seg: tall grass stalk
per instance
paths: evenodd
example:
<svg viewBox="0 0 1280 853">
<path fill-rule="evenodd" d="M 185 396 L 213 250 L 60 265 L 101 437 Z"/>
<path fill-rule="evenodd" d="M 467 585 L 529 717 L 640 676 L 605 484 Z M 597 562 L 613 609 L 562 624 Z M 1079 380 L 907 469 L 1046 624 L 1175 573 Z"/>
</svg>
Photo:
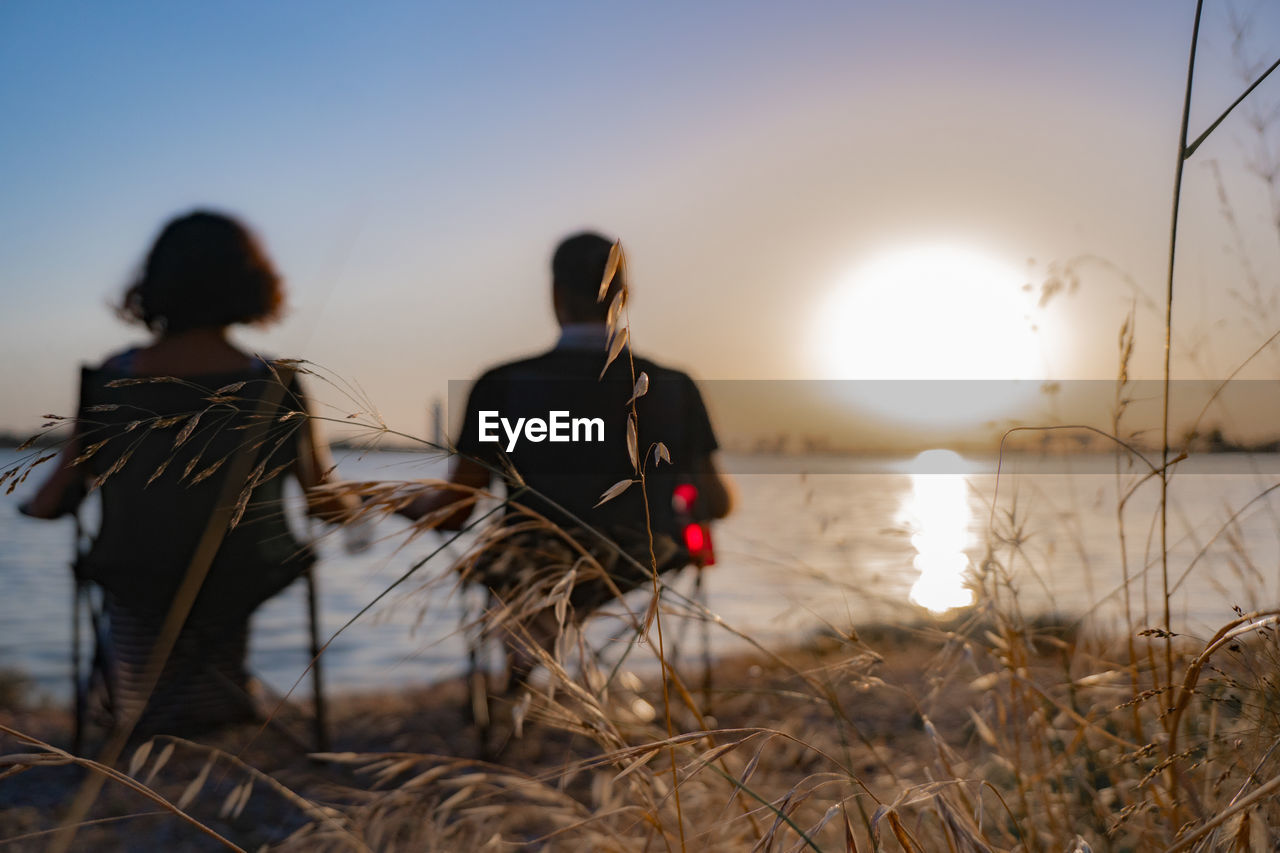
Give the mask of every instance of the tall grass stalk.
<svg viewBox="0 0 1280 853">
<path fill-rule="evenodd" d="M 1174 688 L 1173 663 L 1173 632 L 1170 608 L 1172 594 L 1169 571 L 1168 517 L 1171 443 L 1170 438 L 1171 368 L 1176 260 L 1184 166 L 1188 160 L 1225 120 L 1280 64 L 1280 58 L 1252 83 L 1192 142 L 1188 143 L 1190 114 L 1195 76 L 1195 67 L 1204 0 L 1197 0 L 1191 34 L 1186 80 L 1175 165 L 1169 234 L 1169 245 L 1165 297 L 1161 434 L 1160 502 L 1159 506 L 1161 578 L 1163 595 L 1164 654 L 1164 686 L 1171 692 Z M 1177 738 L 1176 723 L 1178 716 L 1174 715 L 1168 722 L 1169 794 L 1175 809 L 1175 817 L 1181 814 L 1178 793 L 1179 783 L 1175 747 Z"/>
<path fill-rule="evenodd" d="M 649 571 L 652 581 L 652 598 L 642 629 L 647 633 L 651 621 L 657 636 L 656 654 L 662 674 L 662 694 L 664 718 L 668 737 L 674 736 L 669 689 L 671 667 L 666 655 L 660 607 L 661 593 L 647 486 L 646 471 L 650 457 L 658 458 L 646 447 L 642 458 L 639 452 L 637 435 L 638 425 L 637 401 L 648 389 L 648 376 L 637 377 L 633 350 L 630 344 L 629 275 L 626 254 L 620 241 L 614 241 L 599 289 L 601 300 L 606 296 L 615 273 L 622 283 L 616 298 L 621 299 L 620 309 L 609 311 L 609 337 L 614 343 L 610 346 L 609 361 L 616 355 L 615 346 L 625 346 L 633 391 L 629 403 L 627 441 L 631 464 L 639 482 L 645 517 L 645 528 L 650 564 Z M 670 753 L 673 792 L 681 852 L 686 850 L 683 813 L 675 752 L 672 746 Z M 619 314 L 625 315 L 625 322 L 619 325 Z M 691 710 L 697 710 L 689 697 Z"/>
<path fill-rule="evenodd" d="M 1204 0 L 1197 0 L 1192 30 L 1173 187 L 1165 300 L 1161 434 L 1160 506 L 1159 512 L 1164 628 L 1167 634 L 1172 634 L 1168 557 L 1168 497 L 1170 440 L 1169 436 L 1170 412 L 1171 366 L 1175 267 L 1179 218 L 1184 166 L 1187 158 L 1187 142 L 1197 48 Z M 1173 682 L 1173 660 L 1172 637 L 1167 635 L 1165 645 L 1165 685 L 1171 687 Z M 1176 767 L 1171 765 L 1170 793 L 1177 788 Z"/>
</svg>

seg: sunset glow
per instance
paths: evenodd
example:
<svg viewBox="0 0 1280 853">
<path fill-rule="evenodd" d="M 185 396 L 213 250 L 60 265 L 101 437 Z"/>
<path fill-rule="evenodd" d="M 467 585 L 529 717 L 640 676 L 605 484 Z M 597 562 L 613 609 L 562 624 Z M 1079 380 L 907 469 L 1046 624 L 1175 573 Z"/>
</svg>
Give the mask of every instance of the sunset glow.
<svg viewBox="0 0 1280 853">
<path fill-rule="evenodd" d="M 930 245 L 894 250 L 852 270 L 832 287 L 821 307 L 814 342 L 814 360 L 828 378 L 864 380 L 850 386 L 850 401 L 892 419 L 918 423 L 973 423 L 1005 416 L 1036 392 L 1034 383 L 985 384 L 979 394 L 955 380 L 1032 380 L 1044 377 L 1039 341 L 1033 327 L 1032 304 L 1016 267 L 968 247 Z M 934 380 L 925 393 L 910 380 Z"/>
</svg>

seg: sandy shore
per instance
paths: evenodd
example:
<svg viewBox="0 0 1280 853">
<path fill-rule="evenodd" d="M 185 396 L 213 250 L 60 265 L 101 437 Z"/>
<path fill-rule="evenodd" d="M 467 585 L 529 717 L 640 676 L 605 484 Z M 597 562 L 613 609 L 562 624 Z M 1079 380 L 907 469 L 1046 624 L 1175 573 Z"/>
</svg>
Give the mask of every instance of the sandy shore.
<svg viewBox="0 0 1280 853">
<path fill-rule="evenodd" d="M 673 725 L 677 731 L 767 729 L 777 732 L 779 748 L 757 770 L 758 784 L 769 789 L 822 767 L 824 750 L 835 752 L 889 796 L 934 753 L 916 700 L 936 688 L 940 673 L 930 667 L 939 647 L 935 640 L 895 630 L 853 644 L 846 638 L 824 637 L 775 655 L 747 654 L 717 661 L 706 686 L 701 665 L 686 665 L 682 676 L 702 718 L 673 698 Z M 457 679 L 424 688 L 331 697 L 333 754 L 414 753 L 508 768 L 532 777 L 548 777 L 600 754 L 598 743 L 566 726 L 550 724 L 536 702 L 515 734 L 512 702 L 493 700 L 493 723 L 484 740 L 471 719 L 465 682 Z M 296 740 L 310 737 L 306 719 L 295 709 L 284 709 L 280 721 L 298 737 L 293 739 L 272 728 L 245 726 L 213 732 L 192 744 L 180 743 L 151 784 L 175 803 L 202 772 L 212 750 L 235 758 L 220 758 L 189 805 L 190 814 L 247 850 L 278 842 L 309 821 L 303 809 L 266 779 L 258 779 L 242 812 L 233 818 L 222 813 L 228 797 L 249 775 L 234 762 L 244 762 L 297 794 L 317 802 L 350 803 L 378 783 L 355 764 L 314 758 Z M 108 821 L 81 829 L 74 849 L 224 849 L 120 784 L 107 783 L 93 812 L 93 819 Z M 6 849 L 44 849 L 50 838 L 39 834 L 55 826 L 87 772 L 77 766 L 38 766 L 0 779 L 0 840 L 24 836 Z M 611 691 L 620 729 L 632 732 L 640 744 L 664 726 L 661 684 L 624 676 Z M 62 748 L 70 742 L 71 718 L 64 708 L 0 709 L 1 723 Z M 960 690 L 933 707 L 939 729 L 964 729 L 968 697 Z M 856 743 L 836 743 L 833 706 L 818 700 L 813 684 L 827 685 L 859 736 Z M 0 734 L 0 753 L 37 751 Z M 143 778 L 164 746 L 159 741 L 137 776 Z M 571 792 L 591 782 L 575 777 L 565 787 Z"/>
</svg>

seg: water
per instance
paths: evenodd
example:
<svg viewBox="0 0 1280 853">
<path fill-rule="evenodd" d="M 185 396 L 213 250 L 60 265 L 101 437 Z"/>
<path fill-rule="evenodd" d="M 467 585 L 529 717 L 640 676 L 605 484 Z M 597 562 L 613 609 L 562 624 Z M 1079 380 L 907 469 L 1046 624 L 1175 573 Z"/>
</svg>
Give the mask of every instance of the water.
<svg viewBox="0 0 1280 853">
<path fill-rule="evenodd" d="M 923 467 L 909 459 L 837 459 L 756 456 L 726 458 L 737 492 L 737 511 L 714 528 L 718 564 L 704 573 L 706 601 L 727 623 L 756 638 L 772 642 L 795 640 L 824 625 L 915 620 L 969 596 L 957 577 L 984 563 L 989 524 L 1018 541 L 995 552 L 1024 610 L 1088 615 L 1113 628 L 1125 624 L 1124 573 L 1129 572 L 1130 611 L 1137 625 L 1160 625 L 1163 605 L 1157 517 L 1158 485 L 1148 481 L 1131 496 L 1124 511 L 1127 570 L 1118 537 L 1116 490 L 1137 480 L 1136 474 L 1116 479 L 1110 456 L 1077 457 L 1068 464 L 1038 465 L 1029 458 L 1008 459 L 998 487 L 989 467 L 954 458 L 939 469 L 937 456 Z M 1280 457 L 1217 455 L 1183 461 L 1171 489 L 1169 566 L 1175 630 L 1204 634 L 1231 617 L 1233 604 L 1249 609 L 1271 606 L 1280 590 L 1280 510 L 1274 494 L 1256 497 L 1279 480 Z M 390 688 L 442 679 L 462 669 L 465 653 L 457 628 L 465 602 L 450 584 L 449 566 L 464 550 L 466 541 L 450 546 L 337 638 L 326 656 L 326 678 L 336 690 Z M 23 670 L 42 692 L 61 702 L 69 692 L 72 523 L 31 521 L 16 514 L 16 503 L 37 485 L 35 476 L 0 503 L 0 667 Z M 351 557 L 332 534 L 319 540 L 322 622 L 326 637 L 444 541 L 433 532 L 406 542 L 407 523 L 394 519 L 379 523 L 371 550 Z M 288 690 L 308 663 L 304 590 L 297 584 L 258 610 L 252 626 L 251 668 L 275 690 Z M 445 463 L 394 452 L 340 457 L 339 475 L 354 479 L 399 479 L 443 476 Z M 674 616 L 668 621 L 667 640 L 697 650 L 699 631 Z M 622 620 L 603 617 L 591 629 L 595 643 L 608 647 Z M 741 643 L 730 632 L 712 630 L 713 649 L 720 652 Z M 628 658 L 642 665 L 652 654 L 643 648 Z M 0 466 L 12 465 L 18 454 L 3 450 Z M 692 573 L 675 584 L 692 595 Z"/>
</svg>

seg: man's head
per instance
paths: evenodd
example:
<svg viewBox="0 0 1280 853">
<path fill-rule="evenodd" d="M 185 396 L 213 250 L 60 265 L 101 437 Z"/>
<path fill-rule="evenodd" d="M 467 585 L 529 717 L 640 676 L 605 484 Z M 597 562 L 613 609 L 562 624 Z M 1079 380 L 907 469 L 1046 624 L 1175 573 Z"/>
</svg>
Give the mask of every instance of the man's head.
<svg viewBox="0 0 1280 853">
<path fill-rule="evenodd" d="M 621 273 L 615 274 L 604 301 L 597 299 L 602 278 L 607 264 L 613 241 L 595 232 L 581 232 L 564 239 L 557 248 L 552 259 L 553 302 L 557 319 L 561 326 L 573 323 L 604 323 L 611 302 L 623 283 Z"/>
</svg>

